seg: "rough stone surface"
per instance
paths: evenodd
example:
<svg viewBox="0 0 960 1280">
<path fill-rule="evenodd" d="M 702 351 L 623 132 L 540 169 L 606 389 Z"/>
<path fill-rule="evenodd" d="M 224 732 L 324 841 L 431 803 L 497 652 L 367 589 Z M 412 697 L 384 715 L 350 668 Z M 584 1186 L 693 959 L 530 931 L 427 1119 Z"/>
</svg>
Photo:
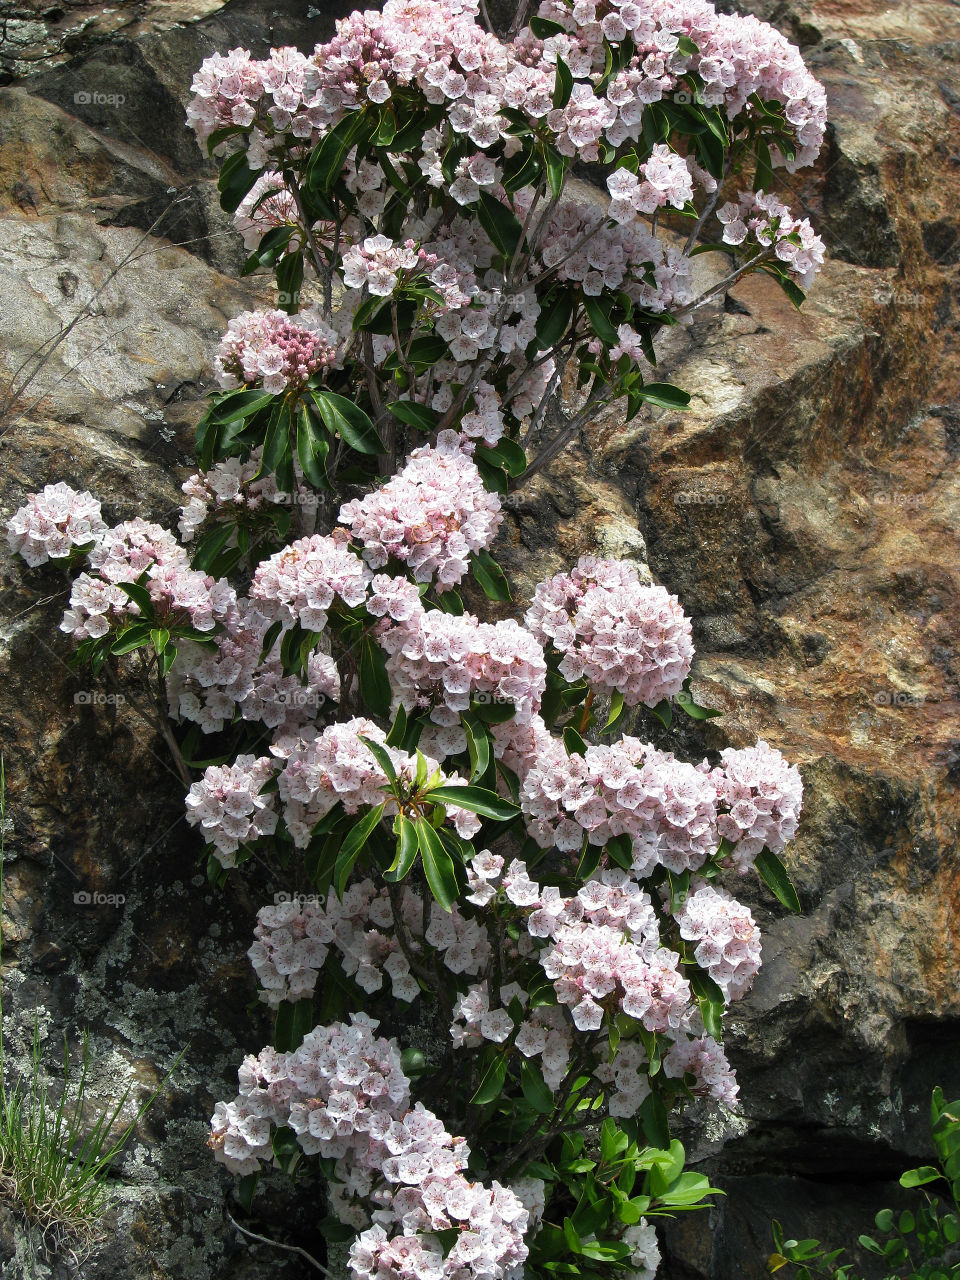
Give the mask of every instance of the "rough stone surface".
<svg viewBox="0 0 960 1280">
<path fill-rule="evenodd" d="M 645 558 L 696 619 L 695 692 L 724 718 L 683 732 L 690 755 L 765 736 L 803 766 L 806 814 L 788 860 L 806 910 L 788 920 L 748 888 L 765 932 L 764 971 L 730 1028 L 743 1099 L 739 1116 L 690 1115 L 684 1134 L 691 1151 L 727 1195 L 712 1212 L 666 1225 L 665 1280 L 760 1280 L 775 1216 L 789 1232 L 847 1243 L 868 1226 L 903 1165 L 925 1154 L 924 1118 L 932 1085 L 960 1094 L 958 779 L 958 451 L 960 15 L 950 3 L 887 6 L 886 0 L 756 0 L 749 8 L 796 38 L 830 94 L 830 142 L 817 169 L 786 180 L 790 201 L 813 216 L 833 255 L 800 315 L 766 282 L 747 280 L 670 341 L 662 374 L 695 392 L 691 412 L 597 423 L 565 460 L 514 499 L 498 553 L 526 587 L 587 551 Z M 37 1259 L 36 1241 L 8 1212 L 0 1218 L 0 1276 L 216 1280 L 315 1275 L 299 1256 L 244 1241 L 227 1219 L 233 1187 L 202 1145 L 213 1100 L 229 1091 L 239 1057 L 267 1037 L 244 957 L 255 907 L 272 892 L 306 887 L 259 864 L 215 895 L 208 889 L 182 812 L 181 789 L 133 686 L 98 702 L 65 663 L 69 650 L 56 631 L 67 583 L 53 570 L 28 574 L 6 561 L 0 652 L 0 724 L 11 822 L 3 906 L 5 1051 L 23 1070 L 36 1015 L 48 1066 L 89 1027 L 94 1091 L 107 1099 L 131 1081 L 139 1102 L 185 1053 L 112 1183 L 108 1237 L 79 1267 Z M 10 85 L 0 91 L 0 515 L 48 480 L 66 479 L 102 494 L 109 519 L 141 513 L 170 523 L 217 336 L 256 288 L 232 279 L 243 255 L 215 201 L 211 171 L 181 123 L 192 72 L 213 48 L 311 42 L 326 35 L 336 11 L 293 2 L 50 8 L 27 1 L 4 16 L 0 58 Z M 251 1228 L 319 1254 L 317 1188 L 275 1180 L 260 1194 Z M 97 893 L 124 902 L 86 904 Z"/>
</svg>

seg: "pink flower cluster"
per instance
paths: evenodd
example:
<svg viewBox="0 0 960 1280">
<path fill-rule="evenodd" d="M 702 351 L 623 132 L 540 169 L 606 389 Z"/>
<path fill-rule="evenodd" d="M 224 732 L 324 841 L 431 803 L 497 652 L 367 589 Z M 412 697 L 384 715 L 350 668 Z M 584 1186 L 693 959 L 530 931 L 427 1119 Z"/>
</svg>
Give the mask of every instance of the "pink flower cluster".
<svg viewBox="0 0 960 1280">
<path fill-rule="evenodd" d="M 236 617 L 237 603 L 236 593 L 225 579 L 216 580 L 189 567 L 186 553 L 169 532 L 152 523 L 137 518 L 107 531 L 95 544 L 88 557 L 92 572 L 80 574 L 72 585 L 69 608 L 65 612 L 59 628 L 79 640 L 105 637 L 112 625 L 140 616 L 141 609 L 117 584 L 134 583 L 146 572 L 146 586 L 159 625 L 171 630 L 185 627 L 208 632 Z"/>
<path fill-rule="evenodd" d="M 569 1067 L 573 1040 L 573 1032 L 567 1014 L 558 1006 L 540 1006 L 526 1013 L 518 1027 L 507 1008 L 516 997 L 525 1007 L 529 1000 L 528 994 L 515 983 L 503 986 L 499 993 L 501 1005 L 491 1009 L 488 984 L 481 982 L 470 986 L 456 1001 L 450 1033 L 455 1047 L 475 1048 L 485 1041 L 503 1044 L 516 1029 L 515 1049 L 527 1059 L 539 1058 L 544 1082 L 552 1089 L 558 1089 Z"/>
<path fill-rule="evenodd" d="M 250 597 L 271 620 L 278 619 L 286 628 L 298 623 L 306 630 L 320 632 L 327 626 L 329 608 L 338 597 L 350 608 L 364 603 L 371 574 L 363 562 L 349 549 L 349 536 L 340 528 L 329 536 L 317 535 L 300 539 L 287 546 L 257 567 L 250 590 Z"/>
<path fill-rule="evenodd" d="M 227 332 L 221 340 L 214 363 L 220 386 L 225 389 L 261 385 L 265 392 L 276 395 L 298 388 L 318 371 L 335 363 L 337 335 L 321 321 L 308 319 L 305 312 L 294 318 L 279 310 L 244 312 L 229 322 Z"/>
<path fill-rule="evenodd" d="M 380 805 L 386 798 L 383 789 L 388 782 L 386 775 L 361 737 L 385 745 L 385 732 L 372 721 L 359 717 L 346 722 L 333 724 L 314 736 L 305 733 L 288 751 L 285 766 L 279 776 L 279 789 L 285 824 L 297 847 L 307 847 L 313 827 L 340 802 L 347 813 L 353 813 L 362 807 Z M 402 789 L 411 793 L 416 790 L 417 758 L 396 747 L 387 747 Z M 462 837 L 469 839 L 481 826 L 480 820 L 470 811 L 451 805 L 448 810 L 451 823 Z M 440 775 L 443 785 L 463 785 L 466 781 L 455 774 Z M 425 756 L 429 777 L 439 770 L 438 762 Z M 390 798 L 384 816 L 396 814 L 396 801 Z"/>
<path fill-rule="evenodd" d="M 545 269 L 555 269 L 557 280 L 580 284 L 587 296 L 598 296 L 607 289 L 622 290 L 638 305 L 658 313 L 688 303 L 693 297 L 690 260 L 676 247 L 667 245 L 638 222 L 608 226 L 608 219 L 595 205 L 565 198 L 555 210 L 538 242 L 538 256 Z M 516 195 L 516 204 L 521 216 L 526 215 L 531 198 L 525 189 Z"/>
<path fill-rule="evenodd" d="M 212 512 L 214 518 L 225 512 L 237 516 L 254 514 L 266 504 L 281 505 L 289 501 L 290 496 L 278 489 L 274 476 L 266 475 L 256 478 L 260 469 L 262 449 L 255 448 L 246 463 L 237 458 L 228 458 L 214 464 L 209 471 L 194 473 L 181 486 L 188 502 L 181 506 L 181 515 L 178 526 L 184 543 L 192 541 L 198 530 Z M 303 486 L 297 496 L 301 501 L 309 495 Z M 233 534 L 229 545 L 236 545 Z"/>
<path fill-rule="evenodd" d="M 650 707 L 679 693 L 690 669 L 693 653 L 691 624 L 677 600 L 664 587 L 644 583 L 635 567 L 626 562 L 583 557 L 571 574 L 560 574 L 538 585 L 524 621 L 534 636 L 565 654 L 559 670 L 569 682 L 582 678 L 598 688 L 620 692 L 629 707 L 642 703 Z"/>
<path fill-rule="evenodd" d="M 698 869 L 718 847 L 716 783 L 707 772 L 684 762 L 626 735 L 615 746 L 588 746 L 585 756 L 567 754 L 563 744 L 551 739 L 543 743 L 537 758 L 523 778 L 520 798 L 529 833 L 543 846 L 573 852 L 580 849 L 585 834 L 590 844 L 605 844 L 613 835 L 629 834 L 633 842 L 634 871 L 639 876 L 647 875 L 657 863 L 677 872 Z"/>
<path fill-rule="evenodd" d="M 749 909 L 723 890 L 705 884 L 689 894 L 676 918 L 682 939 L 695 944 L 694 957 L 698 965 L 708 973 L 722 990 L 727 1004 L 740 999 L 749 991 L 761 963 L 761 945 L 760 932 Z"/>
<path fill-rule="evenodd" d="M 270 1128 L 289 1124 L 304 1152 L 336 1161 L 330 1205 L 342 1220 L 361 1227 L 367 1220 L 357 1198 L 383 1205 L 374 1212 L 375 1224 L 361 1234 L 350 1250 L 350 1272 L 357 1277 L 407 1275 L 406 1264 L 425 1263 L 440 1277 L 459 1280 L 466 1274 L 503 1278 L 525 1261 L 528 1214 L 521 1200 L 508 1188 L 494 1181 L 489 1188 L 469 1181 L 462 1173 L 470 1154 L 465 1140 L 451 1136 L 434 1114 L 420 1104 L 410 1109 L 409 1082 L 403 1074 L 395 1041 L 374 1036 L 378 1023 L 362 1014 L 354 1014 L 349 1026 L 339 1023 L 310 1032 L 296 1051 L 280 1055 L 270 1048 L 246 1058 L 238 1073 L 239 1093 L 233 1102 L 216 1104 L 209 1143 L 217 1158 L 236 1174 L 252 1173 L 271 1157 Z M 435 1232 L 453 1228 L 458 1232 L 447 1255 L 435 1245 Z"/>
<path fill-rule="evenodd" d="M 236 854 L 241 846 L 251 844 L 275 831 L 278 818 L 273 793 L 263 794 L 264 788 L 274 778 L 276 763 L 268 757 L 257 758 L 252 755 L 239 755 L 232 765 L 211 766 L 206 769 L 202 779 L 191 786 L 186 798 L 186 817 L 191 826 L 200 826 L 206 841 L 213 844 L 213 854 L 224 867 L 236 866 Z"/>
<path fill-rule="evenodd" d="M 683 1079 L 686 1074 L 693 1078 L 692 1088 L 695 1093 L 711 1097 L 715 1101 L 731 1107 L 735 1105 L 739 1089 L 735 1075 L 727 1059 L 722 1045 L 709 1035 L 699 1035 L 692 1038 L 680 1036 L 665 1054 L 663 1060 L 663 1071 L 668 1078 Z"/>
<path fill-rule="evenodd" d="M 262 647 L 271 619 L 247 599 L 240 598 L 236 614 L 231 616 L 216 636 L 214 646 L 181 642 L 176 662 L 167 677 L 170 712 L 175 718 L 196 723 L 206 733 L 218 732 L 238 715 L 245 721 L 261 721 L 269 728 L 290 731 L 320 716 L 329 703 L 340 700 L 339 674 L 332 656 L 318 649 L 309 654 L 303 678 L 283 673 L 280 655 L 281 637 L 261 660 Z"/>
<path fill-rule="evenodd" d="M 799 770 L 785 760 L 781 752 L 761 740 L 755 746 L 740 749 L 728 748 L 721 752 L 722 768 L 716 776 L 719 800 L 725 811 L 718 820 L 718 834 L 737 845 L 732 856 L 733 863 L 742 873 L 747 870 L 764 847 L 777 854 L 795 836 L 802 806 L 803 788 Z"/>
<path fill-rule="evenodd" d="M 402 470 L 387 483 L 363 497 L 344 504 L 338 517 L 362 546 L 364 559 L 375 569 L 385 566 L 391 557 L 409 566 L 418 582 L 435 580 L 442 589 L 456 585 L 469 569 L 469 555 L 489 546 L 502 519 L 499 498 L 485 488 L 475 463 L 463 452 L 461 438 L 453 431 L 440 432 L 435 446 L 424 446 L 412 452 Z"/>
<path fill-rule="evenodd" d="M 88 491 L 78 492 L 61 482 L 46 485 L 40 494 L 29 494 L 26 503 L 16 511 L 6 524 L 8 543 L 13 552 L 20 555 L 30 567 L 37 567 L 52 559 L 67 559 L 76 549 L 88 549 L 108 528 L 101 517 L 100 503 Z"/>
<path fill-rule="evenodd" d="M 261 986 L 261 999 L 275 1008 L 283 1000 L 295 1000 L 312 993 L 330 947 L 340 952 L 344 971 L 368 994 L 382 989 L 385 974 L 390 978 L 393 997 L 411 1003 L 421 991 L 396 936 L 396 925 L 388 892 L 367 879 L 348 886 L 340 900 L 331 892 L 323 905 L 311 901 L 282 903 L 259 911 L 254 943 L 248 953 Z M 415 949 L 423 955 L 425 942 L 452 973 L 477 975 L 490 957 L 489 937 L 478 921 L 466 919 L 456 907 L 449 913 L 430 908 L 424 933 L 424 902 L 420 895 L 405 885 L 400 897 L 403 926 Z"/>
<path fill-rule="evenodd" d="M 388 655 L 387 668 L 395 698 L 409 711 L 430 707 L 430 719 L 438 730 L 427 730 L 430 748 L 443 756 L 465 750 L 466 740 L 458 717 L 474 701 L 513 704 L 517 721 L 526 723 L 539 707 L 546 684 L 546 664 L 540 644 L 512 618 L 495 623 L 480 623 L 473 614 L 456 615 L 435 611 L 422 611 L 409 621 L 384 631 L 379 640 Z"/>
<path fill-rule="evenodd" d="M 685 159 L 663 144 L 655 144 L 648 160 L 640 165 L 638 174 L 620 167 L 607 177 L 607 187 L 611 197 L 609 213 L 618 222 L 634 221 L 638 213 L 650 214 L 667 204 L 681 210 L 693 197 L 692 175 Z"/>
<path fill-rule="evenodd" d="M 299 213 L 294 196 L 279 173 L 273 170 L 263 173 L 238 206 L 233 216 L 235 226 L 242 237 L 245 248 L 252 251 L 258 247 L 261 240 L 269 231 L 282 226 L 296 226 L 299 221 Z M 300 236 L 294 233 L 289 244 L 290 251 L 300 247 Z"/>
<path fill-rule="evenodd" d="M 293 1053 L 279 1053 L 267 1047 L 257 1056 L 247 1056 L 238 1072 L 239 1092 L 232 1104 L 218 1103 L 212 1119 L 210 1145 L 217 1159 L 233 1172 L 242 1175 L 258 1171 L 261 1161 L 271 1161 L 270 1127 L 290 1124 L 305 1152 L 335 1158 L 348 1176 L 351 1159 L 369 1171 L 376 1147 L 409 1105 L 409 1082 L 403 1074 L 395 1041 L 374 1036 L 378 1023 L 362 1014 L 353 1014 L 350 1026 L 340 1023 L 314 1029 Z"/>
<path fill-rule="evenodd" d="M 678 955 L 660 946 L 639 946 L 621 931 L 608 925 L 579 924 L 560 926 L 554 943 L 541 952 L 540 962 L 547 976 L 552 980 L 560 1003 L 570 1007 L 575 1025 L 582 1031 L 596 1031 L 603 1025 L 605 1014 L 612 1020 L 621 1011 L 639 1020 L 649 1031 L 674 1032 L 681 1024 L 690 1001 L 690 985 L 680 972 Z"/>
<path fill-rule="evenodd" d="M 808 288 L 823 264 L 825 248 L 822 238 L 815 233 L 809 219 L 795 219 L 788 208 L 775 196 L 762 193 L 740 192 L 739 203 L 728 202 L 718 210 L 717 216 L 724 228 L 722 238 L 724 242 L 733 245 L 742 245 L 749 236 L 763 249 L 772 248 L 775 257 L 787 267 L 791 276 L 804 288 Z"/>
</svg>

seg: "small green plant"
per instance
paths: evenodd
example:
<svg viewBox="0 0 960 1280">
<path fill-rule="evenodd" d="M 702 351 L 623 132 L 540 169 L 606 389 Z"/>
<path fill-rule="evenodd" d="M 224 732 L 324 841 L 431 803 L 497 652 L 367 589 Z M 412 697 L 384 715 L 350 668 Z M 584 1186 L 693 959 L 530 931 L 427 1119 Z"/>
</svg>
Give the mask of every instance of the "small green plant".
<svg viewBox="0 0 960 1280">
<path fill-rule="evenodd" d="M 65 1035 L 63 1057 L 55 1087 L 44 1084 L 39 1019 L 35 1017 L 29 1069 L 8 1083 L 8 1063 L 5 1056 L 0 995 L 0 1198 L 38 1230 L 45 1251 L 75 1250 L 91 1244 L 100 1234 L 108 1178 L 112 1165 L 171 1073 L 165 1079 L 118 1134 L 114 1129 L 132 1091 L 129 1083 L 116 1103 L 106 1108 L 90 1103 L 88 1088 L 92 1056 L 85 1033 L 78 1062 L 72 1058 Z M 2 901 L 6 829 L 5 773 L 0 757 L 0 897 Z M 0 932 L 0 956 L 2 960 L 2 936 Z"/>
<path fill-rule="evenodd" d="M 882 1258 L 886 1267 L 884 1280 L 956 1280 L 960 1275 L 960 1101 L 947 1103 L 940 1087 L 933 1091 L 931 1103 L 931 1134 L 938 1163 L 904 1171 L 899 1180 L 902 1188 L 917 1189 L 925 1202 L 898 1214 L 888 1208 L 879 1211 L 874 1220 L 880 1236 L 859 1235 L 860 1247 Z M 859 1280 L 851 1263 L 834 1266 L 844 1249 L 825 1251 L 820 1241 L 785 1239 L 779 1222 L 773 1222 L 774 1253 L 768 1258 L 771 1273 L 791 1265 L 797 1268 L 795 1280 L 811 1280 L 814 1275 L 828 1276 L 838 1280 Z"/>
</svg>

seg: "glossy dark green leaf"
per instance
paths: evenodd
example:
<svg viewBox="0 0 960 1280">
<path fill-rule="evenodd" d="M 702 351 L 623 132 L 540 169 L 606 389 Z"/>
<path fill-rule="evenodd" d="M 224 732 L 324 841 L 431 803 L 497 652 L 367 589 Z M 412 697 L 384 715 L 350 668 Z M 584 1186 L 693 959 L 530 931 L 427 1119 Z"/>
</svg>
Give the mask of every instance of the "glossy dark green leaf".
<svg viewBox="0 0 960 1280">
<path fill-rule="evenodd" d="M 312 395 L 325 425 L 352 448 L 364 454 L 383 454 L 385 447 L 368 414 L 352 401 L 331 392 L 315 390 Z"/>
<path fill-rule="evenodd" d="M 519 808 L 510 802 L 501 798 L 494 792 L 482 787 L 472 786 L 450 785 L 435 788 L 428 793 L 433 802 L 468 810 L 489 818 L 500 821 L 510 820 L 519 813 Z"/>
<path fill-rule="evenodd" d="M 776 855 L 768 849 L 764 849 L 757 856 L 754 865 L 763 880 L 783 906 L 793 913 L 799 914 L 802 908 L 795 888 L 791 881 L 783 864 Z"/>
<path fill-rule="evenodd" d="M 336 861 L 334 873 L 334 886 L 338 899 L 342 897 L 355 863 L 381 818 L 385 807 L 385 803 L 369 810 L 359 819 L 345 836 Z"/>
<path fill-rule="evenodd" d="M 433 432 L 437 427 L 441 419 L 439 413 L 428 406 L 420 404 L 410 400 L 400 400 L 387 403 L 386 408 L 401 422 L 427 432 Z"/>
<path fill-rule="evenodd" d="M 485 1105 L 499 1097 L 502 1091 L 507 1072 L 507 1058 L 502 1054 L 497 1054 L 488 1068 L 470 1101 L 473 1105 Z"/>
<path fill-rule="evenodd" d="M 371 711 L 378 716 L 388 716 L 392 697 L 390 683 L 386 668 L 386 659 L 380 647 L 372 637 L 368 635 L 364 637 L 361 649 L 359 672 L 359 684 L 361 697 Z"/>
<path fill-rule="evenodd" d="M 664 383 L 645 383 L 638 393 L 643 401 L 660 407 L 678 410 L 683 410 L 689 408 L 690 400 L 690 394 L 670 384 Z"/>
<path fill-rule="evenodd" d="M 511 209 L 482 188 L 477 205 L 478 218 L 484 230 L 494 245 L 507 260 L 511 260 L 522 238 L 523 228 Z"/>
<path fill-rule="evenodd" d="M 459 888 L 454 863 L 434 828 L 423 819 L 417 819 L 416 828 L 425 878 L 433 896 L 444 911 L 450 912 L 459 895 Z"/>
<path fill-rule="evenodd" d="M 242 149 L 227 157 L 221 165 L 217 183 L 220 194 L 220 205 L 227 213 L 233 213 L 254 185 L 260 175 L 259 172 L 251 170 L 248 165 L 246 151 Z"/>
<path fill-rule="evenodd" d="M 488 598 L 497 601 L 509 601 L 511 596 L 508 582 L 501 568 L 485 548 L 469 556 L 472 571 L 476 580 Z"/>
</svg>

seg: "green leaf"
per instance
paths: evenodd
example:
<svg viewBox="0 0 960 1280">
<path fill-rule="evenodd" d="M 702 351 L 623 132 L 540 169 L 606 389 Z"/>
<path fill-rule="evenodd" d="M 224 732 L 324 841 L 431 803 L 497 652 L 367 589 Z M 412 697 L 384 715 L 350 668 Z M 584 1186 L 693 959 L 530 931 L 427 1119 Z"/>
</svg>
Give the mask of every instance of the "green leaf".
<svg viewBox="0 0 960 1280">
<path fill-rule="evenodd" d="M 574 755 L 585 756 L 587 747 L 585 742 L 579 732 L 573 726 L 569 725 L 563 729 L 563 741 L 568 755 Z"/>
<path fill-rule="evenodd" d="M 501 1093 L 506 1076 L 508 1063 L 505 1055 L 498 1053 L 486 1071 L 476 1091 L 469 1101 L 474 1105 L 484 1105 L 495 1100 Z"/>
<path fill-rule="evenodd" d="M 512 210 L 485 190 L 481 189 L 477 205 L 478 218 L 484 230 L 494 245 L 507 260 L 512 259 L 521 240 L 523 229 Z"/>
<path fill-rule="evenodd" d="M 191 568 L 206 573 L 210 572 L 213 565 L 237 527 L 228 523 L 216 524 L 201 538 L 191 559 Z"/>
<path fill-rule="evenodd" d="M 599 298 L 583 295 L 582 302 L 594 334 L 607 346 L 615 346 L 618 342 L 618 334 L 609 318 L 608 312 L 610 305 L 609 299 L 603 301 Z"/>
<path fill-rule="evenodd" d="M 488 789 L 475 786 L 452 785 L 434 788 L 428 794 L 431 801 L 468 810 L 498 821 L 507 821 L 516 816 L 520 811 L 518 807 Z"/>
<path fill-rule="evenodd" d="M 937 1180 L 942 1177 L 939 1170 L 931 1166 L 924 1166 L 903 1172 L 899 1180 L 901 1187 L 912 1188 L 924 1185 Z"/>
<path fill-rule="evenodd" d="M 574 306 L 573 296 L 570 290 L 564 289 L 545 301 L 536 323 L 536 350 L 552 350 L 560 341 L 566 332 L 572 318 Z"/>
<path fill-rule="evenodd" d="M 330 482 L 326 474 L 325 460 L 329 452 L 330 444 L 326 436 L 321 434 L 313 420 L 307 405 L 301 404 L 298 411 L 297 438 L 297 454 L 305 479 L 316 489 L 330 489 Z"/>
<path fill-rule="evenodd" d="M 417 338 L 410 344 L 404 360 L 416 373 L 420 373 L 431 367 L 446 356 L 448 351 L 447 344 L 439 335 L 432 333 Z M 382 363 L 383 370 L 398 371 L 402 366 L 400 355 L 397 351 L 392 351 Z"/>
<path fill-rule="evenodd" d="M 442 419 L 437 411 L 429 407 L 410 400 L 399 400 L 388 403 L 386 407 L 394 416 L 404 423 L 424 431 L 431 432 L 435 430 Z"/>
<path fill-rule="evenodd" d="M 287 254 L 278 264 L 276 270 L 276 280 L 279 293 L 278 307 L 292 316 L 299 310 L 300 299 L 304 275 L 304 257 L 302 252 Z"/>
<path fill-rule="evenodd" d="M 663 1150 L 669 1148 L 670 1142 L 668 1115 L 664 1105 L 657 1093 L 651 1093 L 643 1102 L 639 1113 L 644 1135 L 649 1143 L 656 1148 Z"/>
<path fill-rule="evenodd" d="M 524 1059 L 521 1064 L 521 1085 L 523 1094 L 528 1103 L 541 1115 L 549 1115 L 554 1109 L 555 1101 L 553 1093 L 546 1084 L 540 1070 L 531 1059 Z"/>
<path fill-rule="evenodd" d="M 241 1178 L 237 1186 L 237 1196 L 242 1208 L 249 1214 L 252 1210 L 253 1201 L 259 1180 L 259 1173 L 253 1173 Z"/>
<path fill-rule="evenodd" d="M 220 205 L 226 212 L 233 213 L 261 175 L 250 169 L 247 163 L 246 152 L 241 149 L 226 158 L 220 168 L 217 185 L 220 192 Z"/>
<path fill-rule="evenodd" d="M 124 582 L 118 584 L 120 588 L 138 607 L 147 618 L 153 615 L 153 603 L 148 589 L 140 583 L 130 583 Z"/>
<path fill-rule="evenodd" d="M 468 717 L 461 715 L 461 723 L 466 734 L 468 751 L 471 766 L 470 783 L 475 782 L 486 773 L 491 758 L 491 744 L 489 734 L 482 722 L 471 722 Z"/>
<path fill-rule="evenodd" d="M 611 732 L 617 725 L 623 714 L 625 707 L 623 694 L 619 692 L 615 692 L 611 697 L 611 702 L 610 711 L 606 722 L 600 732 L 605 733 Z"/>
<path fill-rule="evenodd" d="M 385 452 L 385 447 L 373 423 L 364 410 L 346 398 L 327 391 L 314 390 L 312 395 L 322 418 L 328 429 L 335 433 L 347 444 L 358 452 L 366 454 L 381 454 Z"/>
<path fill-rule="evenodd" d="M 403 880 L 412 869 L 416 859 L 419 848 L 418 834 L 415 825 L 407 817 L 400 815 L 400 832 L 396 857 L 384 876 L 391 882 L 398 882 Z"/>
<path fill-rule="evenodd" d="M 364 743 L 373 755 L 391 783 L 396 783 L 398 775 L 392 759 L 389 753 L 383 745 L 379 743 L 361 735 L 359 740 Z"/>
<path fill-rule="evenodd" d="M 454 863 L 434 828 L 423 819 L 417 819 L 415 824 L 425 876 L 431 892 L 438 903 L 444 911 L 450 912 L 459 895 L 459 890 Z"/>
<path fill-rule="evenodd" d="M 552 101 L 554 109 L 563 109 L 568 103 L 572 94 L 573 84 L 573 76 L 564 59 L 557 54 L 556 63 L 556 78 Z"/>
<path fill-rule="evenodd" d="M 392 726 L 386 738 L 386 745 L 391 746 L 398 747 L 403 745 L 407 728 L 407 714 L 404 707 L 401 703 L 397 709 L 396 715 Z"/>
<path fill-rule="evenodd" d="M 578 880 L 587 880 L 596 870 L 599 865 L 603 852 L 603 846 L 593 844 L 585 840 L 580 860 L 575 873 Z"/>
<path fill-rule="evenodd" d="M 765 848 L 756 858 L 755 867 L 763 880 L 783 906 L 793 913 L 799 914 L 802 908 L 796 890 L 791 881 L 782 862 L 769 850 Z"/>
<path fill-rule="evenodd" d="M 781 288 L 796 309 L 800 310 L 805 300 L 806 296 L 805 292 L 798 286 L 785 274 L 776 274 L 775 276 Z"/>
<path fill-rule="evenodd" d="M 633 863 L 633 842 L 631 836 L 627 833 L 623 833 L 608 840 L 605 846 L 605 851 L 610 860 L 625 870 L 631 870 Z"/>
<path fill-rule="evenodd" d="M 566 29 L 561 23 L 550 19 L 535 16 L 530 18 L 529 25 L 530 29 L 537 38 L 545 40 L 555 35 L 564 33 Z"/>
<path fill-rule="evenodd" d="M 256 389 L 244 389 L 230 392 L 214 400 L 205 416 L 205 420 L 215 424 L 231 422 L 249 417 L 274 401 L 274 395 Z"/>
<path fill-rule="evenodd" d="M 559 197 L 562 191 L 567 169 L 570 161 L 559 153 L 555 148 L 547 144 L 544 149 L 545 161 L 551 195 L 555 198 Z"/>
<path fill-rule="evenodd" d="M 668 409 L 683 410 L 689 408 L 690 400 L 690 394 L 679 388 L 667 383 L 647 383 L 640 389 L 638 393 L 643 401 Z"/>
<path fill-rule="evenodd" d="M 476 445 L 474 456 L 479 456 L 493 465 L 501 467 L 512 477 L 519 477 L 526 470 L 527 460 L 525 452 L 520 445 L 505 437 L 494 446 Z"/>
<path fill-rule="evenodd" d="M 306 168 L 304 180 L 307 191 L 325 194 L 329 194 L 340 175 L 349 152 L 358 142 L 362 133 L 374 127 L 361 108 L 348 114 L 326 135 L 312 152 Z"/>
<path fill-rule="evenodd" d="M 690 677 L 688 676 L 683 683 L 681 693 L 676 696 L 676 702 L 689 717 L 696 721 L 703 721 L 718 717 L 723 714 L 716 709 L 703 707 L 696 703 L 693 697 L 690 686 Z"/>
<path fill-rule="evenodd" d="M 284 1000 L 278 1007 L 275 1020 L 274 1047 L 278 1052 L 289 1052 L 298 1048 L 314 1025 L 313 1014 L 313 1003 L 311 999 L 305 999 L 292 1003 Z"/>
<path fill-rule="evenodd" d="M 488 598 L 497 601 L 509 601 L 511 596 L 508 582 L 501 568 L 485 548 L 475 553 L 471 553 L 469 559 L 474 577 Z"/>
<path fill-rule="evenodd" d="M 392 698 L 390 683 L 386 668 L 386 659 L 380 647 L 370 635 L 365 635 L 361 649 L 359 672 L 359 685 L 361 698 L 375 715 L 384 716 L 388 715 Z"/>
<path fill-rule="evenodd" d="M 334 872 L 334 887 L 338 897 L 342 899 L 343 893 L 358 857 L 381 819 L 385 806 L 386 801 L 375 808 L 367 811 L 345 836 L 336 861 Z"/>
<path fill-rule="evenodd" d="M 665 728 L 669 729 L 671 725 L 673 716 L 671 704 L 666 698 L 653 707 L 647 709 L 663 724 Z"/>
</svg>

